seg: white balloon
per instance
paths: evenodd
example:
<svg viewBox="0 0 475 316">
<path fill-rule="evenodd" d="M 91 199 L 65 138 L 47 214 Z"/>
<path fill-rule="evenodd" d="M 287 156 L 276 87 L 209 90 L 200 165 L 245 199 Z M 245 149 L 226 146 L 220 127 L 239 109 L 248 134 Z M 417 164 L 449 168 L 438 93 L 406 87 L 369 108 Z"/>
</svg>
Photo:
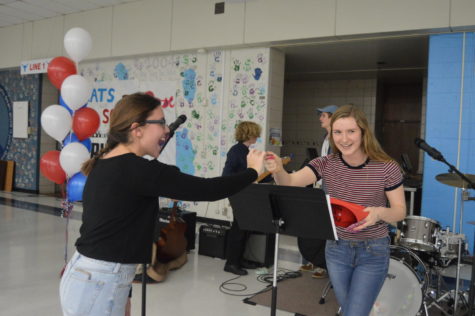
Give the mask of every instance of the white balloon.
<svg viewBox="0 0 475 316">
<path fill-rule="evenodd" d="M 83 144 L 76 142 L 70 143 L 63 148 L 60 153 L 60 165 L 69 178 L 75 174 L 81 170 L 82 164 L 90 158 L 90 155 L 87 149 Z"/>
<path fill-rule="evenodd" d="M 80 75 L 69 75 L 63 82 L 61 86 L 61 95 L 64 101 L 72 110 L 76 110 L 88 102 L 89 98 L 91 95 L 92 87 L 90 83 L 86 79 Z"/>
<path fill-rule="evenodd" d="M 86 57 L 90 53 L 92 46 L 92 39 L 90 34 L 85 30 L 81 28 L 78 27 L 70 29 L 65 35 L 64 40 L 64 46 L 66 51 L 73 61 L 77 63 Z"/>
<path fill-rule="evenodd" d="M 70 114 L 66 108 L 62 106 L 58 105 L 50 105 L 42 112 L 41 117 L 41 125 L 45 132 L 50 136 L 60 142 L 61 142 L 70 131 L 72 126 L 72 118 Z"/>
</svg>

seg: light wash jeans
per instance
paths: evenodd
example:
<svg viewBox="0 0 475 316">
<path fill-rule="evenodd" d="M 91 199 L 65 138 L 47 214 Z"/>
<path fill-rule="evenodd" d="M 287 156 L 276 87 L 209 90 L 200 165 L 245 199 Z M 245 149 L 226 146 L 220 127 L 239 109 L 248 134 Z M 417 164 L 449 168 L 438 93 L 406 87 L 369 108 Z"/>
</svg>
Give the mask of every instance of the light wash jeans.
<svg viewBox="0 0 475 316">
<path fill-rule="evenodd" d="M 66 316 L 80 316 L 84 315 L 95 316 L 125 316 L 125 307 L 133 279 L 135 274 L 136 264 L 123 264 L 93 259 L 83 256 L 76 251 L 67 265 L 60 283 L 60 298 L 63 314 Z"/>
<path fill-rule="evenodd" d="M 326 258 L 328 271 L 333 287 L 335 294 L 345 316 L 368 316 L 377 297 L 383 285 L 387 275 L 390 257 L 389 241 L 389 237 L 375 239 L 364 241 L 358 241 L 342 240 L 336 241 L 328 240 L 326 244 Z"/>
</svg>

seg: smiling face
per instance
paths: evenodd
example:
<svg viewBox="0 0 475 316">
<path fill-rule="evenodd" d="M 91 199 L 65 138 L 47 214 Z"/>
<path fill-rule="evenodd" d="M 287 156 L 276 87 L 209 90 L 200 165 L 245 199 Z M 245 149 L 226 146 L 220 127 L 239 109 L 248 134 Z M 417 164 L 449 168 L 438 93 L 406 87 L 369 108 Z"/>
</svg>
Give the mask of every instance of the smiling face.
<svg viewBox="0 0 475 316">
<path fill-rule="evenodd" d="M 162 146 L 166 140 L 170 131 L 166 124 L 154 122 L 150 122 L 142 125 L 138 125 L 134 130 L 134 142 L 137 146 L 138 151 L 137 154 L 141 156 L 149 155 L 155 158 L 159 156 Z M 146 120 L 149 121 L 159 121 L 164 119 L 164 115 L 163 111 L 161 107 L 158 107 L 154 110 L 153 110 Z"/>
<path fill-rule="evenodd" d="M 344 117 L 338 119 L 334 121 L 332 128 L 332 135 L 333 141 L 337 148 L 342 154 L 344 156 L 352 159 L 353 160 L 358 160 L 362 159 L 366 156 L 362 147 L 363 142 L 363 138 L 362 131 L 353 117 Z"/>
</svg>

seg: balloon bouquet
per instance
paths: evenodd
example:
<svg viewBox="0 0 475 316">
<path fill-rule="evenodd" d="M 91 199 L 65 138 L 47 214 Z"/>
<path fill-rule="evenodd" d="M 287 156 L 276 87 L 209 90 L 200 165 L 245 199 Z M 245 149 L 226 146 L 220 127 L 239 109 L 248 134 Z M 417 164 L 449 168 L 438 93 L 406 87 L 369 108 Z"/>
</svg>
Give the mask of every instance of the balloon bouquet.
<svg viewBox="0 0 475 316">
<path fill-rule="evenodd" d="M 71 59 L 61 56 L 53 58 L 49 64 L 47 71 L 49 80 L 60 92 L 60 105 L 50 105 L 41 113 L 41 126 L 47 134 L 62 144 L 60 151 L 54 150 L 46 152 L 40 159 L 40 171 L 43 176 L 56 183 L 62 185 L 63 197 L 63 209 L 62 216 L 68 219 L 74 202 L 82 200 L 82 195 L 86 179 L 85 175 L 80 172 L 82 164 L 90 158 L 91 142 L 89 138 L 97 131 L 100 121 L 98 113 L 93 109 L 87 107 L 87 103 L 91 95 L 92 86 L 84 77 L 78 74 L 77 64 L 89 54 L 92 46 L 92 40 L 90 34 L 82 28 L 72 28 L 64 36 L 64 47 Z M 66 192 L 63 191 L 66 186 Z"/>
</svg>

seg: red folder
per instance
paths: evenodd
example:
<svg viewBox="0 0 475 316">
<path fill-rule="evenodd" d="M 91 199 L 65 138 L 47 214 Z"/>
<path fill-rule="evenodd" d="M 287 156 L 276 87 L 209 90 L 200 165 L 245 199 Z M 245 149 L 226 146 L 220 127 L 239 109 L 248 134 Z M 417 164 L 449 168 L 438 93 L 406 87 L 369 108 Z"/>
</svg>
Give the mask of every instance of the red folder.
<svg viewBox="0 0 475 316">
<path fill-rule="evenodd" d="M 363 211 L 366 207 L 361 205 L 341 200 L 334 198 L 330 198 L 330 202 L 332 207 L 332 211 L 335 223 L 336 226 L 343 227 L 347 227 L 351 225 L 364 219 L 369 214 Z"/>
</svg>

